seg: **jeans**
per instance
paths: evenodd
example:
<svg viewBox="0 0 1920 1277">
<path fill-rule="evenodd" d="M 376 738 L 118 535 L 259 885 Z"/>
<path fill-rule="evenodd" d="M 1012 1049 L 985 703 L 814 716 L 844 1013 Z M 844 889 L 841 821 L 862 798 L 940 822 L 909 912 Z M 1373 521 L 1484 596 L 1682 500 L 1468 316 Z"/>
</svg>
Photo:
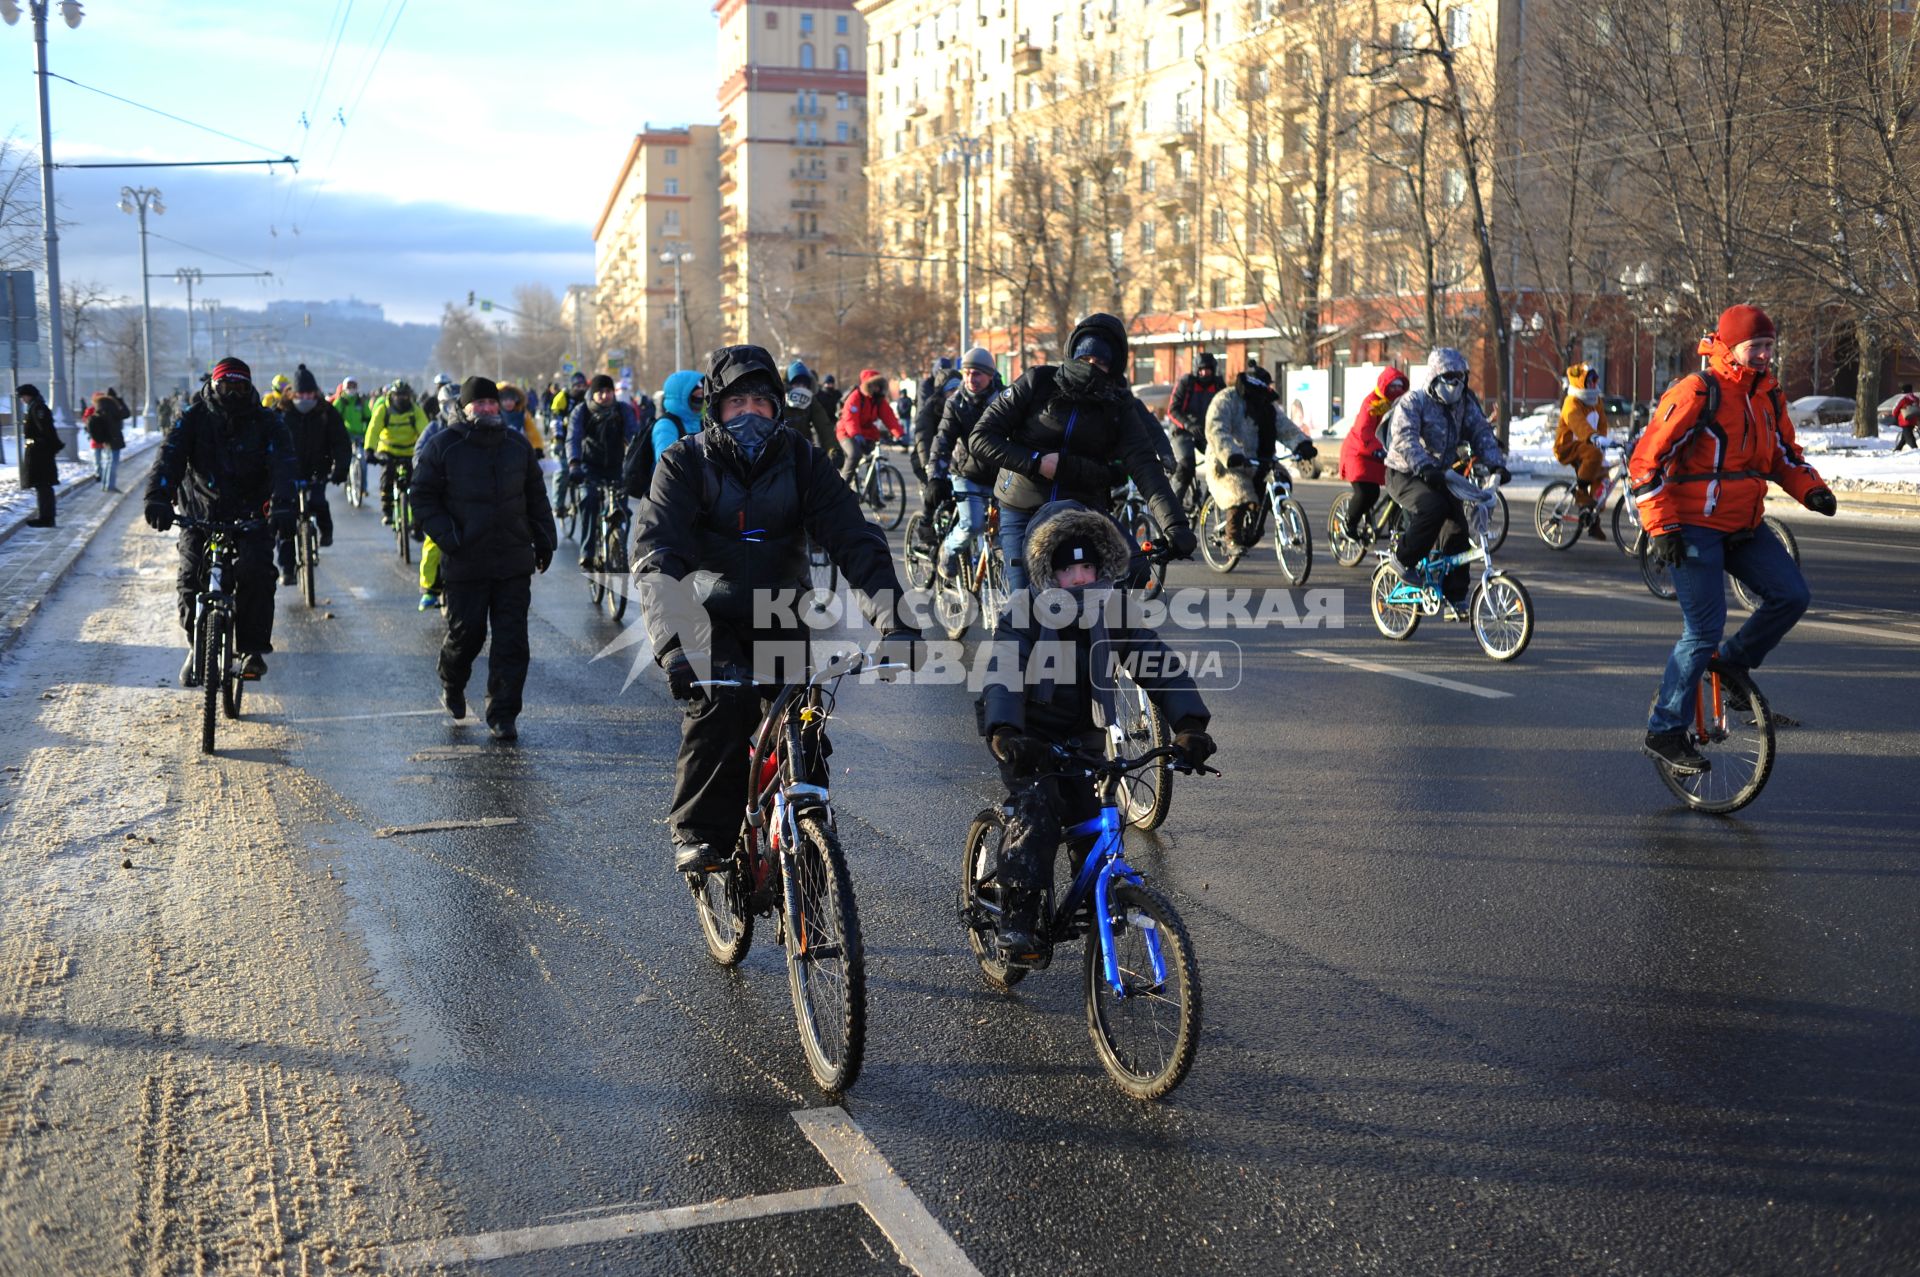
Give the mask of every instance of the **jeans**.
<svg viewBox="0 0 1920 1277">
<path fill-rule="evenodd" d="M 841 472 L 843 478 L 850 488 L 855 486 L 857 470 L 866 456 L 876 445 L 874 440 L 857 436 L 841 440 L 844 456 Z"/>
<path fill-rule="evenodd" d="M 1001 504 L 998 533 L 1006 569 L 1006 575 L 1009 591 L 1017 591 L 1029 588 L 1029 579 L 1024 555 L 1028 526 L 1036 511 L 1017 509 Z"/>
<path fill-rule="evenodd" d="M 584 562 L 598 563 L 600 544 L 598 540 L 599 529 L 596 522 L 607 486 L 613 480 L 590 474 L 575 485 L 576 501 L 581 516 L 582 558 Z M 628 509 L 626 499 L 621 497 L 618 508 L 623 511 Z"/>
<path fill-rule="evenodd" d="M 952 481 L 956 516 L 953 526 L 941 547 L 940 564 L 943 569 L 950 567 L 961 552 L 978 534 L 986 522 L 986 497 L 989 491 L 988 486 L 955 476 Z"/>
<path fill-rule="evenodd" d="M 1690 715 L 1690 696 L 1716 650 L 1727 663 L 1744 668 L 1757 667 L 1807 610 L 1811 595 L 1797 563 L 1765 525 L 1746 535 L 1695 526 L 1681 527 L 1686 557 L 1670 571 L 1683 614 L 1683 630 L 1668 661 L 1647 725 L 1651 733 L 1682 729 Z M 1722 643 L 1726 611 L 1724 574 L 1731 574 L 1763 601 L 1732 638 Z"/>
<path fill-rule="evenodd" d="M 117 490 L 117 470 L 120 450 L 103 446 L 94 451 L 96 478 L 104 488 L 110 491 Z"/>
</svg>

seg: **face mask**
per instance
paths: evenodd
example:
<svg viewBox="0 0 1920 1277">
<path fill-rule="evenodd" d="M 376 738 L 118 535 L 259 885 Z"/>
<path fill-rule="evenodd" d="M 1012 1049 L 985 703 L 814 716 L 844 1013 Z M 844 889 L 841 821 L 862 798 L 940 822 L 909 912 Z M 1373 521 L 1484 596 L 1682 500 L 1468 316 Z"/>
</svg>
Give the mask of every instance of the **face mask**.
<svg viewBox="0 0 1920 1277">
<path fill-rule="evenodd" d="M 318 404 L 318 398 L 310 398 L 294 397 L 291 402 L 293 406 L 298 412 L 305 413 L 311 412 Z"/>
<path fill-rule="evenodd" d="M 1069 394 L 1075 397 L 1083 397 L 1097 385 L 1101 376 L 1099 370 L 1089 363 L 1075 360 L 1063 365 L 1058 375 L 1060 383 Z"/>
<path fill-rule="evenodd" d="M 1582 390 L 1578 392 L 1579 397 L 1585 404 L 1592 405 L 1598 403 L 1600 396 L 1600 391 L 1597 387 Z"/>
<path fill-rule="evenodd" d="M 756 461 L 777 428 L 779 423 L 768 417 L 755 413 L 746 413 L 734 417 L 723 423 L 724 427 L 741 447 L 750 464 Z"/>
<path fill-rule="evenodd" d="M 252 387 L 248 382 L 226 381 L 215 384 L 210 397 L 216 407 L 227 413 L 243 412 L 258 402 Z"/>
<path fill-rule="evenodd" d="M 398 412 L 403 414 L 412 411 L 412 397 L 403 395 L 395 395 L 392 399 L 392 406 Z"/>
<path fill-rule="evenodd" d="M 497 428 L 503 426 L 503 417 L 499 412 L 490 414 L 474 414 L 469 418 L 475 426 Z"/>
<path fill-rule="evenodd" d="M 789 389 L 786 396 L 786 401 L 788 405 L 796 409 L 804 409 L 811 405 L 813 397 L 813 392 L 810 388 L 803 386 L 796 386 Z"/>
<path fill-rule="evenodd" d="M 1434 380 L 1431 387 L 1434 398 L 1443 404 L 1451 406 L 1460 402 L 1465 389 L 1465 379 L 1453 376 L 1445 376 Z"/>
</svg>

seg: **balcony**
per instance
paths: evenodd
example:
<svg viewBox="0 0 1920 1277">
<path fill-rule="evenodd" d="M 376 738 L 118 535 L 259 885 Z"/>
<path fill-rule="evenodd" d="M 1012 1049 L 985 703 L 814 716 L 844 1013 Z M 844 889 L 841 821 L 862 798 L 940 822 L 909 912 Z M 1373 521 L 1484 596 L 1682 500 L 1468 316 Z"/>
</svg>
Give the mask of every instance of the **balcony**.
<svg viewBox="0 0 1920 1277">
<path fill-rule="evenodd" d="M 1179 16 L 1197 12 L 1203 7 L 1201 0 L 1173 0 L 1166 8 L 1167 16 Z"/>
<path fill-rule="evenodd" d="M 828 180 L 828 175 L 824 169 L 808 167 L 790 169 L 790 177 L 793 181 L 823 183 Z"/>
<path fill-rule="evenodd" d="M 824 118 L 827 112 L 817 104 L 796 104 L 789 107 L 789 118 Z"/>
<path fill-rule="evenodd" d="M 795 198 L 790 200 L 790 208 L 797 210 L 815 210 L 827 207 L 828 202 L 823 199 L 810 198 Z"/>
<path fill-rule="evenodd" d="M 1167 130 L 1162 133 L 1157 141 L 1158 147 L 1170 153 L 1196 149 L 1199 141 L 1197 127 L 1190 117 L 1178 117 Z"/>
<path fill-rule="evenodd" d="M 819 137 L 797 136 L 793 140 L 793 145 L 805 148 L 823 148 L 826 144 L 825 140 Z"/>
<path fill-rule="evenodd" d="M 1173 180 L 1162 185 L 1154 195 L 1154 202 L 1159 208 L 1169 211 L 1188 209 L 1195 207 L 1198 195 L 1198 185 L 1195 180 Z"/>
<path fill-rule="evenodd" d="M 906 113 L 909 118 L 919 118 L 927 115 L 929 108 L 924 100 L 915 100 L 909 104 Z"/>
<path fill-rule="evenodd" d="M 1043 69 L 1045 56 L 1048 50 L 1040 46 L 1020 42 L 1015 44 L 1012 53 L 1013 72 L 1017 75 L 1025 75 L 1037 73 Z"/>
</svg>

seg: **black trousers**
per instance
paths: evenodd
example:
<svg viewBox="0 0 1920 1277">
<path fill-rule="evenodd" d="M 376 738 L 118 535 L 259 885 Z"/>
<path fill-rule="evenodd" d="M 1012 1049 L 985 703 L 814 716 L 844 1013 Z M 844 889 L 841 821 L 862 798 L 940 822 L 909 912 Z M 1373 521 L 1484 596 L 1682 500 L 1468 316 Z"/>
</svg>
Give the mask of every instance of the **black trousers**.
<svg viewBox="0 0 1920 1277">
<path fill-rule="evenodd" d="M 276 576 L 274 567 L 272 534 L 264 529 L 238 537 L 235 578 L 225 583 L 233 598 L 237 646 L 242 653 L 271 654 Z M 213 564 L 204 531 L 182 527 L 178 540 L 180 563 L 177 578 L 178 613 L 181 626 L 191 640 L 196 594 L 204 587 Z"/>
<path fill-rule="evenodd" d="M 747 750 L 768 701 L 777 690 L 776 686 L 707 689 L 686 704 L 682 740 L 677 760 L 669 829 L 675 842 L 705 842 L 729 852 L 738 838 L 748 794 Z M 805 630 L 732 628 L 714 621 L 713 678 L 751 672 L 765 685 L 780 679 L 798 680 L 805 667 Z"/>
<path fill-rule="evenodd" d="M 400 459 L 390 458 L 383 466 L 380 488 L 380 497 L 383 516 L 391 516 L 395 499 L 395 482 Z M 410 466 L 411 457 L 404 459 Z M 405 495 L 403 490 L 400 495 L 403 500 Z"/>
<path fill-rule="evenodd" d="M 491 633 L 485 719 L 490 725 L 513 721 L 521 712 L 523 691 L 530 662 L 528 627 L 532 578 L 531 574 L 490 580 L 456 581 L 446 579 L 443 572 L 442 586 L 448 630 L 439 656 L 438 671 L 443 687 L 464 692 L 474 664 Z"/>
<path fill-rule="evenodd" d="M 1350 484 L 1352 496 L 1348 511 L 1347 526 L 1350 532 L 1361 527 L 1366 517 L 1377 503 L 1381 490 L 1381 485 L 1354 479 Z"/>
<path fill-rule="evenodd" d="M 55 523 L 56 508 L 55 487 L 54 483 L 34 484 L 37 503 L 37 522 L 49 526 Z"/>
<path fill-rule="evenodd" d="M 1175 493 L 1183 503 L 1189 499 L 1195 477 L 1198 448 L 1194 435 L 1185 430 L 1177 427 L 1169 433 L 1170 446 L 1175 460 L 1175 466 L 1171 479 Z"/>
<path fill-rule="evenodd" d="M 1438 544 L 1442 554 L 1452 555 L 1465 551 L 1469 545 L 1466 516 L 1460 500 L 1449 491 L 1432 489 L 1416 477 L 1389 468 L 1386 487 L 1388 493 L 1407 514 L 1407 524 L 1399 539 L 1397 555 L 1403 565 L 1414 567 Z M 1468 568 L 1458 567 L 1448 573 L 1442 582 L 1442 592 L 1450 603 L 1464 605 L 1469 583 Z"/>
<path fill-rule="evenodd" d="M 307 505 L 322 539 L 331 539 L 334 529 L 330 507 L 325 494 L 324 486 L 317 483 L 307 491 Z M 281 568 L 292 571 L 296 566 L 295 531 L 291 527 L 278 536 L 277 558 Z"/>
<path fill-rule="evenodd" d="M 1899 437 L 1893 450 L 1897 452 L 1908 448 L 1920 447 L 1920 442 L 1916 442 L 1916 429 L 1912 426 L 1901 427 Z"/>
<path fill-rule="evenodd" d="M 1045 890 L 1054 882 L 1058 849 L 1066 829 L 1097 814 L 1100 806 L 1090 777 L 1049 776 L 1038 781 L 1015 775 L 1003 763 L 1001 772 L 1009 790 L 1008 802 L 1013 808 L 1002 849 L 999 876 L 1003 883 L 1017 892 L 1011 900 L 1011 921 L 1029 928 L 1036 921 Z M 1077 854 L 1085 852 L 1093 840 L 1084 836 L 1071 843 Z"/>
</svg>

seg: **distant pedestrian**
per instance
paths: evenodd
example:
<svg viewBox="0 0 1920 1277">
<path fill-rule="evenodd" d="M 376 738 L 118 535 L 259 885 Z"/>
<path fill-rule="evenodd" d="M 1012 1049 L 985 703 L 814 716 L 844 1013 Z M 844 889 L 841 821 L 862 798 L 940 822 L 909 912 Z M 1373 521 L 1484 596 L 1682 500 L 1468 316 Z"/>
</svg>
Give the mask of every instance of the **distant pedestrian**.
<svg viewBox="0 0 1920 1277">
<path fill-rule="evenodd" d="M 126 446 L 124 427 L 123 403 L 110 389 L 96 394 L 85 417 L 87 429 L 94 454 L 96 478 L 107 492 L 117 492 L 117 472 L 120 454 Z"/>
<path fill-rule="evenodd" d="M 547 571 L 557 544 L 557 532 L 539 464 L 524 433 L 506 428 L 495 382 L 473 375 L 462 384 L 458 396 L 463 419 L 438 430 L 418 454 L 409 498 L 421 529 L 442 548 L 441 578 L 448 626 L 438 665 L 443 704 L 456 720 L 466 716 L 465 689 L 474 663 L 492 633 L 485 720 L 495 740 L 514 741 L 530 657 L 528 630 L 532 574 Z"/>
<path fill-rule="evenodd" d="M 1916 443 L 1916 426 L 1920 426 L 1920 396 L 1915 396 L 1913 383 L 1902 384 L 1902 396 L 1895 404 L 1892 415 L 1894 423 L 1900 430 L 1900 435 L 1893 449 L 1896 453 L 1907 448 L 1920 448 L 1920 443 Z"/>
<path fill-rule="evenodd" d="M 24 411 L 23 434 L 25 446 L 26 483 L 34 489 L 37 497 L 37 516 L 26 523 L 28 527 L 51 528 L 55 526 L 55 486 L 57 482 L 57 455 L 65 446 L 58 436 L 52 414 L 34 385 L 24 384 L 15 388 L 16 411 Z"/>
</svg>

